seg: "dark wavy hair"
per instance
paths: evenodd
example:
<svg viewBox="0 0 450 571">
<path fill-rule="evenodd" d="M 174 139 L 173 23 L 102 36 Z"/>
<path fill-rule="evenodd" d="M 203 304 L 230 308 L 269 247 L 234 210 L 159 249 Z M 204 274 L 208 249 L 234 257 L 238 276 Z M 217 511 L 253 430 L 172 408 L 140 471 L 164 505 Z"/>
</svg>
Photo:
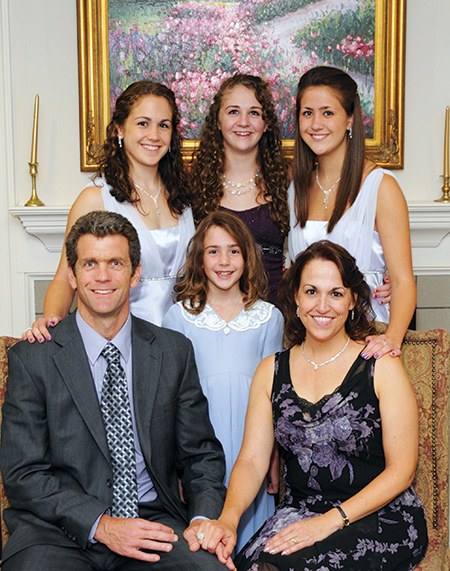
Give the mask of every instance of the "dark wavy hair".
<svg viewBox="0 0 450 571">
<path fill-rule="evenodd" d="M 89 234 L 99 238 L 107 236 L 121 235 L 127 239 L 129 247 L 129 253 L 133 275 L 140 262 L 141 249 L 137 231 L 128 219 L 117 213 L 106 211 L 92 211 L 82 216 L 73 224 L 65 240 L 66 252 L 66 259 L 75 276 L 76 274 L 75 268 L 78 258 L 77 247 L 79 239 L 83 236 Z"/>
<path fill-rule="evenodd" d="M 253 236 L 244 222 L 233 213 L 221 211 L 217 211 L 208 215 L 199 225 L 195 234 L 191 239 L 188 248 L 185 265 L 180 272 L 181 278 L 174 288 L 178 302 L 182 301 L 186 310 L 195 315 L 200 314 L 203 310 L 207 301 L 208 281 L 203 268 L 204 244 L 206 233 L 213 227 L 219 227 L 231 235 L 240 247 L 244 261 L 244 270 L 239 283 L 246 309 L 252 306 L 259 298 L 267 299 L 268 287 L 267 277 L 262 262 L 260 252 Z"/>
<path fill-rule="evenodd" d="M 351 206 L 355 201 L 361 186 L 365 156 L 365 134 L 357 83 L 346 73 L 342 69 L 326 66 L 320 66 L 311 69 L 302 76 L 298 84 L 296 103 L 296 127 L 293 169 L 293 176 L 295 192 L 295 216 L 302 229 L 308 220 L 310 196 L 313 183 L 313 173 L 316 167 L 317 157 L 300 136 L 299 121 L 301 106 L 301 100 L 306 90 L 311 87 L 327 87 L 332 89 L 342 105 L 348 117 L 353 116 L 352 138 L 347 137 L 347 148 L 340 181 L 336 193 L 336 203 L 326 230 L 330 233 L 344 213 L 347 205 Z"/>
<path fill-rule="evenodd" d="M 262 107 L 262 115 L 265 122 L 265 129 L 258 146 L 258 166 L 260 174 L 255 182 L 268 203 L 270 217 L 280 228 L 283 234 L 287 234 L 289 230 L 289 218 L 287 200 L 287 188 L 289 184 L 289 175 L 288 162 L 283 155 L 279 128 L 272 97 L 267 83 L 259 77 L 245 74 L 237 74 L 224 81 L 215 96 L 205 120 L 201 133 L 199 147 L 194 153 L 191 165 L 190 187 L 194 217 L 197 223 L 210 213 L 218 209 L 223 193 L 222 179 L 225 169 L 225 154 L 222 133 L 218 127 L 218 118 L 224 95 L 237 86 L 243 86 L 251 90 Z"/>
<path fill-rule="evenodd" d="M 306 331 L 302 322 L 297 316 L 297 307 L 295 298 L 300 286 L 303 271 L 307 264 L 313 260 L 324 260 L 333 262 L 338 268 L 344 286 L 350 289 L 356 299 L 353 320 L 350 312 L 345 324 L 345 330 L 350 338 L 357 341 L 364 340 L 366 336 L 375 333 L 375 326 L 373 322 L 375 317 L 371 305 L 371 295 L 370 288 L 364 280 L 363 274 L 359 271 L 354 258 L 347 250 L 339 245 L 327 240 L 322 240 L 312 244 L 298 256 L 296 260 L 284 274 L 280 287 L 279 301 L 285 320 L 285 334 L 291 344 L 301 344 L 306 336 Z"/>
<path fill-rule="evenodd" d="M 168 205 L 173 214 L 180 215 L 189 203 L 187 191 L 187 181 L 181 153 L 181 139 L 178 128 L 180 117 L 174 94 L 171 90 L 162 84 L 150 81 L 139 81 L 130 85 L 117 99 L 114 112 L 106 131 L 106 138 L 102 148 L 97 157 L 99 168 L 94 178 L 103 177 L 111 187 L 111 193 L 117 201 L 122 202 L 139 203 L 140 200 L 130 176 L 130 170 L 125 147 L 119 147 L 117 133 L 118 127 L 122 127 L 129 116 L 134 106 L 145 96 L 163 97 L 168 103 L 172 112 L 172 133 L 170 149 L 159 162 L 158 169 L 162 181 L 168 192 Z"/>
</svg>

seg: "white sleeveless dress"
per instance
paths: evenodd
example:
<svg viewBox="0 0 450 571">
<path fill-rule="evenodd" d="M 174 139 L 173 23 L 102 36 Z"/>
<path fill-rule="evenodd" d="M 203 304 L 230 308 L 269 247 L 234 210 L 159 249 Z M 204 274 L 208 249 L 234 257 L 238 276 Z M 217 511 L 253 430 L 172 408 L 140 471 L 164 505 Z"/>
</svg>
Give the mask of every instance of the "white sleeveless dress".
<svg viewBox="0 0 450 571">
<path fill-rule="evenodd" d="M 366 178 L 353 205 L 347 210 L 335 226 L 331 233 L 327 233 L 327 221 L 308 221 L 303 229 L 296 222 L 294 202 L 294 184 L 289 185 L 288 196 L 290 212 L 290 230 L 288 240 L 289 254 L 292 261 L 311 244 L 322 239 L 327 239 L 340 245 L 345 248 L 355 257 L 358 267 L 362 271 L 371 290 L 383 284 L 383 278 L 387 270 L 383 252 L 378 232 L 374 231 L 378 191 L 379 186 L 384 175 L 394 176 L 390 171 L 379 168 L 372 171 Z M 372 299 L 372 308 L 375 313 L 377 321 L 389 323 L 389 311 L 388 304 L 380 306 L 377 299 Z"/>
<path fill-rule="evenodd" d="M 95 185 L 101 187 L 103 203 L 105 210 L 118 213 L 124 216 L 131 222 L 138 232 L 141 248 L 142 275 L 139 283 L 136 288 L 130 290 L 130 308 L 132 314 L 157 325 L 161 325 L 163 317 L 173 302 L 172 294 L 178 271 L 184 263 L 188 244 L 195 231 L 192 213 L 190 208 L 186 208 L 178 220 L 178 226 L 153 230 L 148 229 L 135 207 L 127 202 L 118 202 L 110 193 L 110 187 L 103 178 L 95 179 Z"/>
</svg>

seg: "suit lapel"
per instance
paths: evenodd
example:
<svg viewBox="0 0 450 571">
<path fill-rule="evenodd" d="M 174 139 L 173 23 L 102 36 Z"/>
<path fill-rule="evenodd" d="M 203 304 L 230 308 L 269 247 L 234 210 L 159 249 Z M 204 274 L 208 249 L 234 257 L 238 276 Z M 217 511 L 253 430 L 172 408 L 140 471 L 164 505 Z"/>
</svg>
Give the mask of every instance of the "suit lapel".
<svg viewBox="0 0 450 571">
<path fill-rule="evenodd" d="M 149 463 L 150 455 L 150 424 L 161 376 L 162 354 L 154 342 L 155 337 L 151 330 L 137 320 L 133 318 L 132 335 L 133 377 L 133 384 L 134 406 L 136 421 L 141 447 L 145 458 Z"/>
<path fill-rule="evenodd" d="M 110 462 L 110 457 L 106 438 L 106 434 L 94 382 L 81 336 L 76 325 L 75 313 L 63 320 L 54 337 L 54 341 L 60 345 L 61 349 L 53 358 L 56 366 L 79 411 L 92 435 L 106 459 Z"/>
</svg>

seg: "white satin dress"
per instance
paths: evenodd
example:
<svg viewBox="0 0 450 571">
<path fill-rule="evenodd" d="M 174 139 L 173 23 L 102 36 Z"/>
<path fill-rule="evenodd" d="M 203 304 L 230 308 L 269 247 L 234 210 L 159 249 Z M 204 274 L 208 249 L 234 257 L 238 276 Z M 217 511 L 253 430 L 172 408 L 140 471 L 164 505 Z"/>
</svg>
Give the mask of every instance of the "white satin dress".
<svg viewBox="0 0 450 571">
<path fill-rule="evenodd" d="M 142 274 L 138 285 L 130 291 L 130 308 L 132 314 L 157 325 L 161 325 L 163 317 L 173 303 L 172 293 L 178 272 L 184 263 L 188 244 L 195 231 L 192 213 L 190 208 L 186 208 L 179 218 L 177 226 L 160 229 L 150 230 L 146 225 L 134 206 L 127 202 L 118 202 L 110 193 L 110 187 L 103 178 L 95 179 L 95 185 L 101 187 L 103 203 L 105 210 L 118 213 L 126 217 L 137 230 L 141 247 Z"/>
<path fill-rule="evenodd" d="M 394 176 L 390 171 L 379 168 L 369 173 L 364 182 L 353 205 L 347 210 L 335 226 L 331 233 L 327 233 L 327 221 L 318 221 L 308 220 L 304 228 L 297 224 L 294 203 L 294 186 L 292 182 L 288 190 L 288 197 L 290 212 L 290 230 L 288 240 L 289 256 L 293 262 L 299 253 L 318 240 L 327 239 L 340 245 L 345 248 L 355 257 L 358 267 L 363 274 L 372 291 L 376 287 L 382 285 L 384 276 L 387 270 L 383 250 L 378 232 L 374 231 L 378 191 L 383 175 Z M 377 299 L 372 299 L 372 305 L 377 321 L 389 323 L 389 304 L 379 305 Z"/>
</svg>

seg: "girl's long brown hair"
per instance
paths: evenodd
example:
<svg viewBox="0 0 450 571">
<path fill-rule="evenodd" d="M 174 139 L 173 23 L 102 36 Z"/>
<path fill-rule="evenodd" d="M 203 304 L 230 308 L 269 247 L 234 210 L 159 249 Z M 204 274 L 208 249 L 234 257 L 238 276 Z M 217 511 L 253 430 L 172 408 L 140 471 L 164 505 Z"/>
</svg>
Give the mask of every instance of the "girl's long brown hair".
<svg viewBox="0 0 450 571">
<path fill-rule="evenodd" d="M 100 165 L 94 179 L 102 176 L 111 187 L 111 193 L 118 202 L 140 203 L 131 176 L 125 148 L 118 146 L 117 127 L 122 127 L 129 116 L 133 108 L 144 96 L 151 95 L 164 98 L 168 102 L 172 112 L 172 124 L 173 128 L 170 149 L 159 162 L 158 169 L 162 181 L 168 192 L 168 205 L 173 214 L 180 215 L 189 203 L 187 191 L 187 181 L 181 153 L 181 139 L 178 129 L 180 118 L 174 94 L 171 90 L 162 84 L 150 81 L 139 81 L 132 84 L 118 97 L 112 119 L 108 125 L 104 144 L 97 158 Z"/>
<path fill-rule="evenodd" d="M 250 308 L 259 298 L 267 299 L 268 283 L 258 248 L 254 238 L 247 226 L 235 215 L 229 212 L 217 211 L 208 215 L 199 225 L 195 234 L 191 239 L 188 248 L 185 265 L 180 272 L 181 278 L 174 288 L 178 302 L 182 301 L 186 310 L 195 315 L 200 314 L 204 309 L 207 300 L 208 286 L 208 281 L 203 268 L 204 244 L 205 236 L 209 229 L 216 226 L 221 228 L 231 235 L 240 247 L 244 261 L 244 270 L 239 283 L 246 309 Z"/>
<path fill-rule="evenodd" d="M 225 154 L 222 134 L 218 126 L 218 117 L 224 95 L 237 86 L 241 85 L 251 90 L 262 107 L 262 112 L 266 127 L 258 146 L 258 161 L 259 175 L 256 182 L 259 189 L 268 203 L 270 217 L 280 228 L 282 234 L 287 234 L 289 229 L 289 218 L 287 200 L 287 188 L 289 184 L 288 162 L 283 155 L 277 117 L 275 113 L 273 101 L 267 84 L 260 77 L 243 74 L 237 74 L 223 82 L 215 96 L 205 120 L 200 137 L 200 146 L 194 154 L 191 164 L 190 189 L 192 196 L 194 219 L 198 222 L 210 213 L 218 209 L 223 193 L 222 177 L 225 170 Z"/>
<path fill-rule="evenodd" d="M 352 137 L 347 139 L 347 148 L 339 184 L 336 191 L 336 203 L 327 227 L 328 234 L 334 227 L 346 210 L 347 205 L 351 206 L 355 201 L 361 186 L 365 156 L 365 135 L 357 84 L 349 75 L 340 69 L 327 66 L 319 66 L 308 71 L 301 78 L 298 85 L 296 104 L 296 127 L 293 170 L 293 176 L 295 192 L 295 216 L 302 229 L 308 220 L 311 190 L 313 183 L 313 173 L 316 167 L 317 157 L 300 136 L 299 121 L 301 106 L 301 99 L 306 90 L 311 87 L 328 87 L 334 90 L 336 96 L 340 101 L 348 117 L 353 116 Z"/>
</svg>

